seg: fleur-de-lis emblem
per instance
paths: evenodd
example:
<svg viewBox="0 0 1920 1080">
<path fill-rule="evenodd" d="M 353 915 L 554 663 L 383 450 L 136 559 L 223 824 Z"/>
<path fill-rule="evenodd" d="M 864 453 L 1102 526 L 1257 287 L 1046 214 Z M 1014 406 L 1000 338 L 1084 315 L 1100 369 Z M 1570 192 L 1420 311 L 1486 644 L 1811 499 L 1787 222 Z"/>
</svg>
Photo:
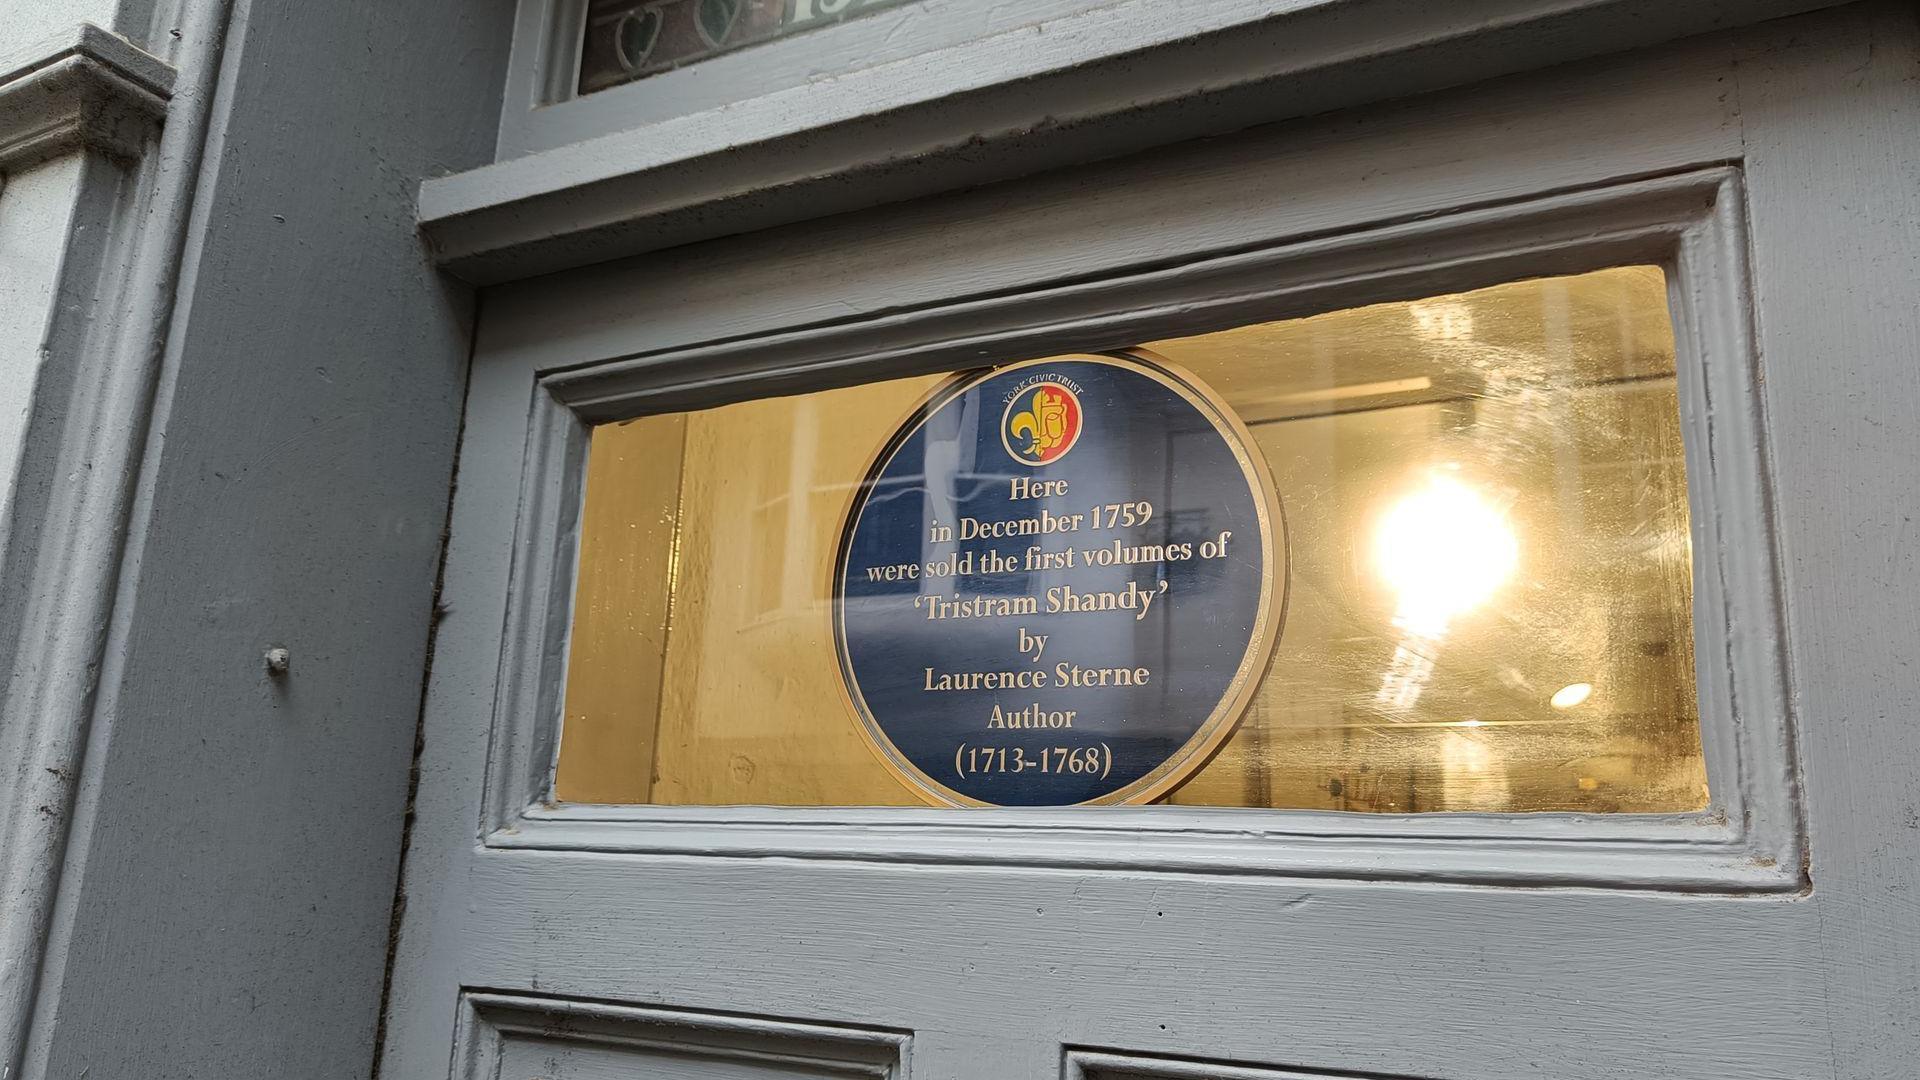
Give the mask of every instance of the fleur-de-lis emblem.
<svg viewBox="0 0 1920 1080">
<path fill-rule="evenodd" d="M 1047 383 L 1033 389 L 1023 410 L 1018 399 L 1008 407 L 1003 432 L 1008 451 L 1026 464 L 1037 465 L 1056 459 L 1069 449 L 1079 433 L 1080 417 L 1078 402 L 1070 391 L 1056 383 Z M 1025 445 L 1017 445 L 1016 440 L 1023 440 Z"/>
<path fill-rule="evenodd" d="M 1045 452 L 1064 442 L 1066 405 L 1063 396 L 1042 388 L 1034 394 L 1031 410 L 1016 414 L 1011 421 L 1010 432 L 1015 436 L 1026 436 L 1031 440 L 1026 452 L 1036 458 L 1047 456 Z"/>
</svg>

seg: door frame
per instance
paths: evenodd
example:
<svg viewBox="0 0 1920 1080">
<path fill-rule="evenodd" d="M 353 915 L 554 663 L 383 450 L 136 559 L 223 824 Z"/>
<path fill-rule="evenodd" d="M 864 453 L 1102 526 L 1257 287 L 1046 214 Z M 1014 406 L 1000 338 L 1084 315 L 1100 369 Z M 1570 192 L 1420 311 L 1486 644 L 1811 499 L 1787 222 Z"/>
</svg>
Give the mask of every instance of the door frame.
<svg viewBox="0 0 1920 1080">
<path fill-rule="evenodd" d="M 1714 1063 L 1767 1057 L 1786 1075 L 1858 1074 L 1895 1052 L 1867 993 L 1895 998 L 1912 943 L 1857 940 L 1832 919 L 1891 932 L 1917 867 L 1875 855 L 1897 839 L 1919 737 L 1893 720 L 1915 681 L 1872 636 L 1920 593 L 1910 577 L 1861 585 L 1833 553 L 1857 550 L 1808 500 L 1837 477 L 1882 536 L 1911 469 L 1884 439 L 1840 456 L 1826 440 L 1859 385 L 1891 374 L 1916 320 L 1889 307 L 1920 283 L 1901 236 L 1847 206 L 1912 203 L 1898 171 L 1920 144 L 1898 121 L 1913 106 L 1914 16 L 1904 7 L 1872 4 L 923 201 L 498 287 L 486 293 L 448 554 L 448 600 L 426 706 L 423 778 L 390 1006 L 389 1059 L 427 1066 L 483 991 L 655 1004 L 897 1030 L 931 1000 L 847 988 L 842 963 L 905 963 L 837 918 L 824 896 L 868 888 L 937 955 L 964 927 L 952 897 L 1011 893 L 1109 930 L 1134 917 L 1212 911 L 1214 936 L 1266 919 L 1275 940 L 1232 939 L 1247 955 L 1280 956 L 1251 971 L 1274 1001 L 1312 997 L 1300 975 L 1344 941 L 1376 958 L 1448 952 L 1441 928 L 1524 972 L 1555 942 L 1601 938 L 1631 966 L 1677 964 L 1677 974 L 1596 1016 L 1585 1071 L 1710 1076 Z M 1444 820 L 1174 808 L 973 811 L 571 807 L 545 805 L 585 423 L 1044 353 L 1106 348 L 1171 334 L 1633 261 L 1660 260 L 1671 273 L 1695 537 L 1697 654 L 1716 816 L 1445 815 Z M 1475 989 L 1510 1025 L 1427 1029 L 1418 1053 L 1367 1028 L 1365 1010 L 1277 1016 L 1272 1040 L 1163 1000 L 1180 1022 L 1139 1028 L 1109 986 L 1089 984 L 1071 1024 L 1029 1019 L 1004 1056 L 977 1051 L 983 1019 L 961 1004 L 946 1025 L 915 1030 L 913 1055 L 937 1076 L 1066 1065 L 1061 1052 L 1191 1056 L 1200 1044 L 1252 1064 L 1463 1077 L 1532 1075 L 1542 1051 L 1526 1018 L 1562 1015 L 1525 980 Z M 1421 988 L 1458 988 L 1449 971 L 1424 965 L 1367 1008 L 1416 1010 Z M 793 928 L 740 920 L 754 906 L 813 920 L 807 957 L 787 956 Z M 1920 431 L 1920 401 L 1889 391 L 1873 403 L 1895 430 Z M 1684 1015 L 1699 1043 L 1681 1047 L 1627 1037 Z M 1847 289 L 1815 297 L 1801 273 L 1806 260 Z M 654 919 L 699 914 L 665 937 Z M 1707 987 L 1687 982 L 1685 961 L 1712 973 Z M 1849 365 L 1816 365 L 1837 340 Z M 1837 620 L 1847 606 L 1879 622 Z"/>
</svg>

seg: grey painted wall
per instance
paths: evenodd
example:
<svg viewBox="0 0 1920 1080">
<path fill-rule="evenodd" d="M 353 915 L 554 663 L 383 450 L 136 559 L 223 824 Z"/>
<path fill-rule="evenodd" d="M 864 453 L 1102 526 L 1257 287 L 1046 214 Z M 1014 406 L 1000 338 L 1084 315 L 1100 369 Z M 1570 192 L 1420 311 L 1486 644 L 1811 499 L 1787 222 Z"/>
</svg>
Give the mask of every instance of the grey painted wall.
<svg viewBox="0 0 1920 1080">
<path fill-rule="evenodd" d="M 14 651 L 5 726 L 45 737 L 7 748 L 9 821 L 34 823 L 44 856 L 15 851 L 0 912 L 0 1005 L 23 998 L 26 1031 L 0 1026 L 0 1075 L 36 1077 L 343 1077 L 370 1071 L 440 541 L 465 382 L 472 294 L 436 272 L 412 224 L 420 179 L 481 164 L 492 151 L 511 0 L 285 4 L 187 0 L 168 4 L 25 5 L 53 30 L 99 19 L 181 70 L 159 139 L 110 163 L 127 180 L 103 186 L 104 202 L 71 196 L 76 231 L 49 230 L 52 253 L 112 253 L 53 322 L 42 361 L 65 380 L 34 402 L 0 606 L 0 644 Z M 291 673 L 274 679 L 261 662 L 269 644 L 291 649 Z M 74 752 L 44 768 L 28 758 L 65 738 Z M 52 601 L 64 590 L 104 599 L 97 610 Z M 1 196 L 47 222 L 60 212 Z M 64 516 L 74 490 L 101 491 Z M 34 330 L 7 331 L 8 357 Z"/>
<path fill-rule="evenodd" d="M 6 27 L 5 39 L 8 43 L 36 41 L 60 32 L 77 23 L 91 23 L 126 34 L 130 38 L 144 43 L 156 8 L 178 8 L 183 0 L 8 0 L 0 6 L 0 24 Z"/>
</svg>

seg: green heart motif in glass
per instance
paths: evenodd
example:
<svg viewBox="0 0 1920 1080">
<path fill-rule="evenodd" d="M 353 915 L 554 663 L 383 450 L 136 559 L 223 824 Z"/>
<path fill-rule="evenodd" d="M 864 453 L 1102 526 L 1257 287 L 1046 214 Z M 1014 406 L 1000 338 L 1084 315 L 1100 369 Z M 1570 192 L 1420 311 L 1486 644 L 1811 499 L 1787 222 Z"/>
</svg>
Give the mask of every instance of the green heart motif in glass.
<svg viewBox="0 0 1920 1080">
<path fill-rule="evenodd" d="M 664 17 L 657 7 L 647 7 L 632 12 L 621 19 L 615 34 L 615 43 L 618 60 L 629 74 L 636 74 L 644 67 L 660 37 Z"/>
<path fill-rule="evenodd" d="M 743 5 L 743 0 L 698 0 L 697 11 L 698 28 L 709 47 L 719 48 L 724 45 L 737 20 Z"/>
</svg>

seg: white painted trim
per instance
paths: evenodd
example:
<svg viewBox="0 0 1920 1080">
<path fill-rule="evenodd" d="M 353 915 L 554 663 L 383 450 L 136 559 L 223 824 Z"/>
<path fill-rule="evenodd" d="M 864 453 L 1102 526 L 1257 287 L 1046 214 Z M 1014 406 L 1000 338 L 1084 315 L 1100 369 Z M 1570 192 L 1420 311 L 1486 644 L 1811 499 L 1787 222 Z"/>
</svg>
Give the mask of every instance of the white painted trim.
<svg viewBox="0 0 1920 1080">
<path fill-rule="evenodd" d="M 1069 1046 L 1060 1057 L 1060 1080 L 1397 1080 L 1391 1076 L 1365 1076 L 1358 1078 L 1351 1072 L 1322 1072 L 1316 1068 L 1272 1068 L 1215 1061 L 1193 1061 L 1184 1057 L 1166 1057 Z M 1403 1080 L 1422 1080 L 1418 1078 L 1399 1078 Z"/>
<path fill-rule="evenodd" d="M 1113 1051 L 1070 1047 L 1063 1051 L 1061 1080 L 1396 1080 L 1391 1077 L 1375 1076 L 1359 1077 L 1352 1073 L 1253 1066 L 1233 1063 L 1122 1053 Z"/>
<path fill-rule="evenodd" d="M 908 1080 L 912 1036 L 905 1032 L 809 1023 L 772 1017 L 744 1016 L 576 1000 L 538 995 L 469 991 L 462 995 L 453 1060 L 452 1080 L 493 1080 L 501 1075 L 506 1041 L 518 1037 L 601 1048 L 630 1057 L 632 1071 L 641 1076 L 676 1058 L 692 1057 L 735 1063 L 757 1072 L 771 1068 L 806 1076 L 831 1075 L 856 1080 Z"/>
</svg>

